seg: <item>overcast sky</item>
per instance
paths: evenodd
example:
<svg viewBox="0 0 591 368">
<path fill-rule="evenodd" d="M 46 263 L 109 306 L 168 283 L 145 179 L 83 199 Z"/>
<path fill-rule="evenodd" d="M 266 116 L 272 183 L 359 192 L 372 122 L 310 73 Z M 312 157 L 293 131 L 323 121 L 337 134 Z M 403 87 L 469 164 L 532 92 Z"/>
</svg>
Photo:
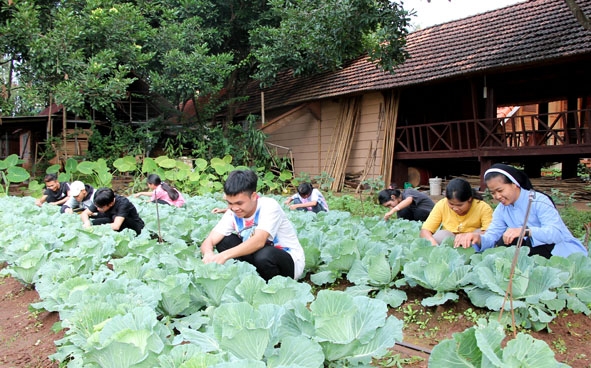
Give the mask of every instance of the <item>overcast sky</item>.
<svg viewBox="0 0 591 368">
<path fill-rule="evenodd" d="M 411 24 L 421 28 L 425 28 L 437 24 L 445 23 L 449 21 L 463 18 L 490 10 L 501 8 L 510 5 L 526 1 L 527 0 L 432 0 L 428 3 L 427 0 L 402 0 L 403 6 L 406 10 L 414 9 L 416 12 L 416 16 L 411 18 Z"/>
</svg>

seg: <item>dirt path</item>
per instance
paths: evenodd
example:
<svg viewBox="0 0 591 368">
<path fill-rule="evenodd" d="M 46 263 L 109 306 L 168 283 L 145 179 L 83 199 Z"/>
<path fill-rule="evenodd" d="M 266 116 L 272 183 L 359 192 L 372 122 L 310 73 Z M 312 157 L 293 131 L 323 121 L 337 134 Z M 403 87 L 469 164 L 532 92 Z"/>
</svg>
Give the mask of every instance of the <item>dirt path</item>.
<svg viewBox="0 0 591 368">
<path fill-rule="evenodd" d="M 30 313 L 29 304 L 39 301 L 37 291 L 24 288 L 22 284 L 10 277 L 0 278 L 0 366 L 7 368 L 57 368 L 58 364 L 50 361 L 48 356 L 55 353 L 56 349 L 54 341 L 63 337 L 63 333 L 55 333 L 50 330 L 53 324 L 59 320 L 58 314 L 45 312 L 39 313 Z"/>
</svg>

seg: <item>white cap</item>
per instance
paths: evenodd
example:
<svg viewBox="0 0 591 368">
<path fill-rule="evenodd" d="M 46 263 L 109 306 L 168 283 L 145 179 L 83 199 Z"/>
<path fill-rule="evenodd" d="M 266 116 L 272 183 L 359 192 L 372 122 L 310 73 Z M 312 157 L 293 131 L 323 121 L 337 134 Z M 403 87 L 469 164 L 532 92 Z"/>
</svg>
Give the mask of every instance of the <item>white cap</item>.
<svg viewBox="0 0 591 368">
<path fill-rule="evenodd" d="M 70 184 L 70 196 L 74 197 L 79 195 L 81 191 L 85 189 L 85 186 L 83 182 L 79 181 L 75 181 Z"/>
</svg>

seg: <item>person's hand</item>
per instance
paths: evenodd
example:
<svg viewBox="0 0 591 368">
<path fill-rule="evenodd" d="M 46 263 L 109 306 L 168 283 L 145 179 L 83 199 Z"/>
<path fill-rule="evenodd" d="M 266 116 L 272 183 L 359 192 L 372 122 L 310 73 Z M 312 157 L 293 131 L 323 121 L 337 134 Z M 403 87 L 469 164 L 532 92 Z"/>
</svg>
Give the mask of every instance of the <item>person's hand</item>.
<svg viewBox="0 0 591 368">
<path fill-rule="evenodd" d="M 437 246 L 439 245 L 437 241 L 436 242 L 435 238 L 431 237 L 430 239 L 427 239 L 431 242 L 432 246 Z"/>
<path fill-rule="evenodd" d="M 227 210 L 227 208 L 217 208 L 217 207 L 213 209 L 212 210 L 211 212 L 215 214 L 221 213 L 225 213 Z"/>
<path fill-rule="evenodd" d="M 213 263 L 224 264 L 226 261 L 225 255 L 222 253 L 218 253 L 210 252 L 203 255 L 202 260 L 205 263 Z"/>
<path fill-rule="evenodd" d="M 68 214 L 73 214 L 73 210 L 72 209 L 68 207 L 69 208 L 67 208 L 63 211 Z"/>
<path fill-rule="evenodd" d="M 511 244 L 515 239 L 518 239 L 521 232 L 521 228 L 508 228 L 504 233 L 502 237 L 504 244 L 507 245 Z"/>
<path fill-rule="evenodd" d="M 43 202 L 42 203 L 40 199 L 36 199 L 35 202 L 36 205 L 38 206 L 42 206 Z"/>
<path fill-rule="evenodd" d="M 384 215 L 384 220 L 388 221 L 389 219 L 396 211 L 397 210 L 393 209 L 389 211 Z"/>
<path fill-rule="evenodd" d="M 90 229 L 92 225 L 89 223 L 83 223 L 83 228 L 88 229 Z"/>
<path fill-rule="evenodd" d="M 140 193 L 137 193 L 133 194 L 134 199 L 135 198 L 138 198 L 140 195 Z"/>
<path fill-rule="evenodd" d="M 291 210 L 296 210 L 297 209 L 296 205 L 290 205 L 289 208 Z"/>
<path fill-rule="evenodd" d="M 457 234 L 454 241 L 454 248 L 462 247 L 463 248 L 468 248 L 472 246 L 472 244 L 479 244 L 480 242 L 480 235 L 475 233 L 470 232 L 470 233 Z"/>
</svg>

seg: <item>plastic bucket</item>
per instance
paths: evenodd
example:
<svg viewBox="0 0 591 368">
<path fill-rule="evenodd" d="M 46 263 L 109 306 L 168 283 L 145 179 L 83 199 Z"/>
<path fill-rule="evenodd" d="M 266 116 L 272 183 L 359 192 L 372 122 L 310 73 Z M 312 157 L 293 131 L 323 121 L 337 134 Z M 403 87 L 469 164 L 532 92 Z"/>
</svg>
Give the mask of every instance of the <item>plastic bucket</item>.
<svg viewBox="0 0 591 368">
<path fill-rule="evenodd" d="M 442 178 L 434 177 L 436 178 L 431 178 L 429 179 L 430 193 L 431 196 L 441 195 L 442 190 L 441 189 L 442 182 Z"/>
</svg>

